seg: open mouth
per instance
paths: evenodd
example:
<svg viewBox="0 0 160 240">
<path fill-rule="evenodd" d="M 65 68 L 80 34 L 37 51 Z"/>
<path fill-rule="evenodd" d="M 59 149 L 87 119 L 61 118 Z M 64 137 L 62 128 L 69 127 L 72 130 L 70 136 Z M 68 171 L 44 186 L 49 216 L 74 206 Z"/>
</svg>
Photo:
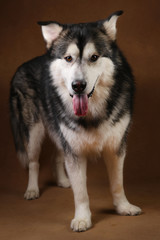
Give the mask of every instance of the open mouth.
<svg viewBox="0 0 160 240">
<path fill-rule="evenodd" d="M 87 114 L 88 108 L 88 95 L 86 94 L 74 94 L 73 97 L 73 108 L 75 115 L 80 116 L 85 116 Z"/>
<path fill-rule="evenodd" d="M 91 96 L 92 98 L 92 96 L 94 92 L 96 81 L 90 93 L 88 94 L 77 94 L 71 95 L 70 93 L 70 95 L 73 99 L 73 106 L 74 114 L 80 117 L 81 116 L 85 116 L 87 114 L 88 108 L 88 100 Z"/>
</svg>

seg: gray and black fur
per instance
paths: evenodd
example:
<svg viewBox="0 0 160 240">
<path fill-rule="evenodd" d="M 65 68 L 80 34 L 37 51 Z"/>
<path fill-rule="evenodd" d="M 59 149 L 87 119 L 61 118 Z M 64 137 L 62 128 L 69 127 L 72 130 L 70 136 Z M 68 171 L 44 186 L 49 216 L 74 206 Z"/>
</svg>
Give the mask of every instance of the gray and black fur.
<svg viewBox="0 0 160 240">
<path fill-rule="evenodd" d="M 77 150 L 77 146 L 72 144 L 72 134 L 79 142 L 83 131 L 88 137 L 91 131 L 96 140 L 96 134 L 100 136 L 96 141 L 96 144 L 100 142 L 108 132 L 108 128 L 112 129 L 115 135 L 119 133 L 114 132 L 114 128 L 119 124 L 120 128 L 126 115 L 130 119 L 126 121 L 126 125 L 119 140 L 116 140 L 117 147 L 111 146 L 113 138 L 109 138 L 109 151 L 114 153 L 114 159 L 120 158 L 123 166 L 123 160 L 125 156 L 125 150 L 127 135 L 130 125 L 132 117 L 135 87 L 134 80 L 130 66 L 117 45 L 113 25 L 116 18 L 122 14 L 122 10 L 110 15 L 108 19 L 91 23 L 69 24 L 60 24 L 56 22 L 38 22 L 43 27 L 52 26 L 56 30 L 51 41 L 47 34 L 43 34 L 48 46 L 47 52 L 43 55 L 35 58 L 25 63 L 18 68 L 11 82 L 10 95 L 10 118 L 16 150 L 24 163 L 31 170 L 38 168 L 37 162 L 33 167 L 35 153 L 30 157 L 29 147 L 31 140 L 31 133 L 39 122 L 56 144 L 64 159 L 68 157 L 73 160 L 73 166 L 82 155 Z M 54 75 L 54 71 L 51 72 L 51 67 L 56 61 L 60 60 L 65 61 L 67 49 L 73 42 L 79 52 L 77 65 L 82 66 L 83 58 L 86 45 L 91 42 L 94 46 L 96 53 L 89 58 L 88 63 L 88 69 L 95 64 L 94 61 L 102 61 L 106 59 L 111 62 L 114 70 L 110 87 L 106 84 L 106 96 L 104 97 L 105 89 L 96 99 L 96 103 L 101 99 L 100 109 L 94 111 L 95 97 L 101 80 L 98 76 L 91 89 L 87 92 L 88 100 L 84 100 L 84 93 L 86 89 L 80 92 L 72 89 L 72 93 L 68 91 L 67 87 L 64 87 L 65 83 L 62 84 L 62 90 L 58 80 L 57 75 Z M 111 175 L 111 183 L 114 189 L 113 194 L 114 204 L 118 212 L 123 215 L 134 215 L 140 213 L 140 209 L 128 203 L 122 189 L 121 198 L 118 202 L 115 192 L 115 185 L 122 173 L 122 168 L 118 167 L 120 170 L 119 176 L 115 176 L 115 184 Z M 81 108 L 83 116 L 75 115 L 73 111 L 68 106 L 72 105 L 72 97 L 74 102 L 74 97 L 78 101 L 82 100 L 82 107 L 92 106 L 92 111 L 88 110 L 89 114 L 85 114 Z M 86 217 L 87 221 L 85 226 L 81 227 L 78 224 L 76 218 L 71 222 L 71 228 L 75 231 L 84 231 L 91 226 L 90 215 L 90 211 L 87 209 Z M 39 196 L 37 183 L 33 184 L 29 183 L 25 196 L 28 199 L 33 199 Z M 68 160 L 64 160 L 74 193 L 74 194 L 82 195 L 75 192 L 82 188 L 75 187 L 72 177 Z M 87 86 L 87 81 L 84 74 L 83 79 L 75 79 L 79 84 L 83 81 Z M 95 144 L 86 143 L 89 149 L 96 148 Z M 98 132 L 102 126 L 106 126 L 106 132 Z M 81 147 L 83 152 L 83 144 L 77 142 Z M 58 185 L 62 186 L 67 185 L 63 183 Z M 38 171 L 35 178 L 38 179 Z M 123 183 L 119 183 L 119 186 L 123 185 Z M 114 144 L 116 136 L 114 136 Z M 90 151 L 86 149 L 84 152 Z M 124 202 L 123 206 L 120 205 Z"/>
<path fill-rule="evenodd" d="M 31 127 L 41 119 L 46 122 L 45 126 L 50 126 L 48 131 L 55 131 L 59 137 L 62 145 L 65 152 L 71 150 L 67 143 L 67 141 L 59 130 L 59 124 L 63 121 L 69 128 L 71 120 L 76 125 L 80 125 L 85 128 L 91 127 L 98 127 L 101 122 L 105 120 L 106 121 L 111 118 L 114 125 L 128 111 L 132 116 L 133 108 L 133 103 L 135 87 L 132 72 L 130 67 L 122 53 L 117 46 L 116 41 L 107 41 L 107 44 L 100 39 L 99 32 L 104 35 L 107 35 L 102 25 L 103 21 L 97 21 L 99 22 L 89 23 L 60 25 L 68 32 L 59 40 L 57 48 L 57 42 L 53 43 L 45 55 L 35 58 L 19 67 L 11 82 L 10 100 L 11 123 L 16 149 L 18 151 L 25 151 L 24 142 L 29 142 L 29 131 Z M 77 119 L 67 114 L 60 95 L 57 93 L 56 89 L 52 84 L 52 80 L 49 74 L 49 70 L 50 62 L 57 58 L 62 58 L 67 48 L 68 44 L 73 39 L 77 39 L 77 44 L 80 49 L 80 53 L 82 54 L 84 45 L 91 39 L 93 39 L 99 54 L 110 58 L 116 67 L 114 76 L 115 80 L 115 83 L 112 87 L 109 98 L 105 99 L 106 103 L 106 114 L 105 119 L 100 119 L 97 118 L 88 120 L 84 117 Z M 123 94 L 124 98 L 123 104 L 114 117 L 112 115 L 113 110 L 122 94 Z M 43 25 L 52 23 L 54 22 L 40 22 L 39 24 Z"/>
</svg>

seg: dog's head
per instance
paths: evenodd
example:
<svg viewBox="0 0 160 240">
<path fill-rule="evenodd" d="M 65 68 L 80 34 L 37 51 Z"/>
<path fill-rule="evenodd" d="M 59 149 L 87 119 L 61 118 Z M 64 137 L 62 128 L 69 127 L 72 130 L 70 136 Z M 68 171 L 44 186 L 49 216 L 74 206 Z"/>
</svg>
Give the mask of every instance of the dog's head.
<svg viewBox="0 0 160 240">
<path fill-rule="evenodd" d="M 48 52 L 51 56 L 52 62 L 50 66 L 50 72 L 57 89 L 61 87 L 61 94 L 64 94 L 67 98 L 69 97 L 73 99 L 73 109 L 76 116 L 85 116 L 88 111 L 88 103 L 91 96 L 97 92 L 98 96 L 98 89 L 101 89 L 101 94 L 106 93 L 106 89 L 111 87 L 113 83 L 114 66 L 113 57 L 113 50 L 116 37 L 116 22 L 118 17 L 124 12 L 118 11 L 113 14 L 107 19 L 91 23 L 71 24 L 60 24 L 56 22 L 39 22 L 42 27 L 42 34 L 47 44 Z"/>
</svg>

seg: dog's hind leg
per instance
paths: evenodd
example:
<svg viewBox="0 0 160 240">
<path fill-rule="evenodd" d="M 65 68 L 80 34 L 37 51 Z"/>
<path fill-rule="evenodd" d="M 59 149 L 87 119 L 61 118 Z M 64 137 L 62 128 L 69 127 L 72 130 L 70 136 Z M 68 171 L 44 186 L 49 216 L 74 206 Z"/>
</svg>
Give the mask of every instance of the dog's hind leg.
<svg viewBox="0 0 160 240">
<path fill-rule="evenodd" d="M 41 143 L 43 139 L 44 135 L 44 128 L 42 123 L 40 122 L 38 123 L 36 123 L 31 129 L 29 133 L 29 141 L 26 147 L 27 154 L 28 160 L 29 177 L 27 190 L 26 191 L 24 195 L 24 198 L 28 200 L 35 199 L 39 197 L 38 177 L 39 173 L 39 156 L 41 147 Z"/>
<path fill-rule="evenodd" d="M 64 153 L 61 151 L 59 149 L 56 157 L 55 165 L 56 171 L 56 178 L 57 184 L 59 187 L 63 187 L 66 188 L 70 187 L 70 182 L 65 170 L 64 159 Z"/>
<path fill-rule="evenodd" d="M 72 157 L 69 158 L 67 157 L 66 156 L 65 163 L 68 175 L 70 180 L 74 195 L 75 207 L 75 214 L 74 218 L 71 222 L 71 227 L 73 231 L 85 231 L 89 228 L 90 228 L 92 224 L 91 221 L 91 214 L 89 206 L 89 201 L 86 184 L 86 160 L 83 158 L 75 159 Z"/>
<path fill-rule="evenodd" d="M 105 152 L 104 157 L 105 162 L 106 162 L 108 173 L 110 184 L 111 192 L 113 200 L 113 203 L 118 214 L 123 215 L 138 215 L 141 213 L 141 209 L 140 208 L 129 203 L 129 202 L 126 197 L 124 190 L 123 183 L 123 169 L 125 154 L 125 150 L 123 150 L 123 153 L 119 154 L 113 151 L 109 151 Z"/>
</svg>

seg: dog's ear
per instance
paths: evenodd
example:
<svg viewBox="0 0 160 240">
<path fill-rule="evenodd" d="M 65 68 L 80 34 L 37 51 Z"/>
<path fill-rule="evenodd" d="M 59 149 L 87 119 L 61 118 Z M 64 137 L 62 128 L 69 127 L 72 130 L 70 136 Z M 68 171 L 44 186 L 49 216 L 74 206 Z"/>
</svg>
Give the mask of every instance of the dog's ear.
<svg viewBox="0 0 160 240">
<path fill-rule="evenodd" d="M 63 28 L 59 23 L 55 22 L 38 22 L 39 26 L 40 24 L 42 29 L 42 34 L 47 44 L 47 48 L 50 48 L 52 44 L 52 42 L 56 40 L 63 29 Z"/>
<path fill-rule="evenodd" d="M 107 33 L 113 41 L 116 39 L 116 31 L 117 31 L 116 27 L 116 23 L 119 16 L 123 14 L 123 11 L 119 11 L 115 12 L 109 16 L 106 20 L 103 21 L 103 25 Z"/>
</svg>

